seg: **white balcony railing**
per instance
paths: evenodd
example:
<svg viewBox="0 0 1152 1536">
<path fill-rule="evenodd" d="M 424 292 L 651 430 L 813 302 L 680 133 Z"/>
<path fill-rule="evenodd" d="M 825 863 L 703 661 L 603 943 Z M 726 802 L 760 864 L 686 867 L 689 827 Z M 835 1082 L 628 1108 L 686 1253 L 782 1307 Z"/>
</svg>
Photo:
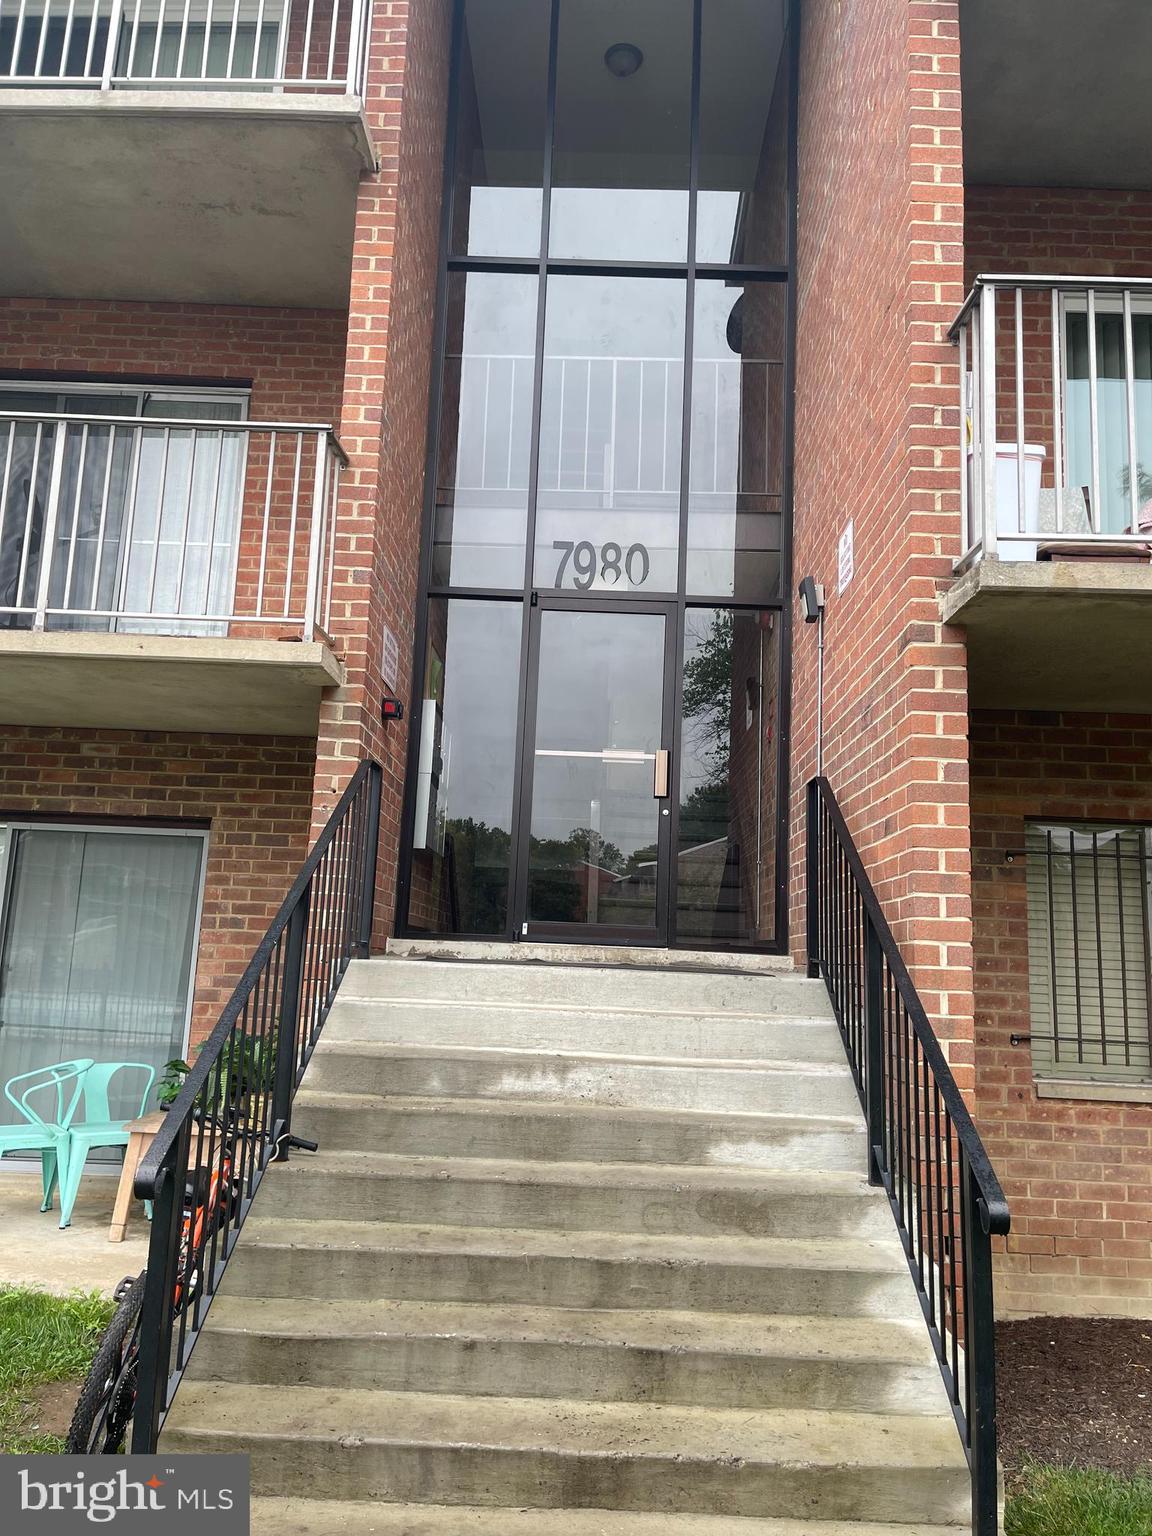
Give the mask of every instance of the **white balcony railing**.
<svg viewBox="0 0 1152 1536">
<path fill-rule="evenodd" d="M 685 370 L 682 357 L 569 355 L 544 359 L 538 480 L 540 492 L 595 496 L 598 505 L 614 507 L 640 495 L 652 504 L 664 496 L 679 504 Z M 695 357 L 689 375 L 692 403 L 690 490 L 694 497 L 730 498 L 736 493 L 779 493 L 775 427 L 782 416 L 782 365 L 778 360 Z M 455 491 L 480 493 L 527 489 L 529 471 L 529 439 L 535 364 L 532 355 L 452 354 L 447 361 L 458 400 L 458 429 L 453 443 Z"/>
<path fill-rule="evenodd" d="M 287 632 L 306 640 L 329 628 L 336 511 L 344 454 L 328 426 L 0 412 L 0 629 L 279 638 Z"/>
<path fill-rule="evenodd" d="M 0 86 L 280 90 L 362 95 L 371 0 L 0 0 Z"/>
<path fill-rule="evenodd" d="M 960 569 L 984 558 L 1018 561 L 1092 555 L 1146 560 L 1152 547 L 1152 280 L 1000 276 L 979 278 L 950 333 L 960 350 L 963 553 Z"/>
</svg>

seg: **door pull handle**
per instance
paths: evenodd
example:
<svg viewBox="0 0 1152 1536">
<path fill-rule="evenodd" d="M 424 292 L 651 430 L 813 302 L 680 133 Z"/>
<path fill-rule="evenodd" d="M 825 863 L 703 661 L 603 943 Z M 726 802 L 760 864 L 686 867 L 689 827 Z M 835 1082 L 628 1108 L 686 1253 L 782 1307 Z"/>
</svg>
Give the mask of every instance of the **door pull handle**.
<svg viewBox="0 0 1152 1536">
<path fill-rule="evenodd" d="M 667 798 L 670 792 L 670 750 L 661 748 L 655 753 L 653 798 L 662 799 Z"/>
</svg>

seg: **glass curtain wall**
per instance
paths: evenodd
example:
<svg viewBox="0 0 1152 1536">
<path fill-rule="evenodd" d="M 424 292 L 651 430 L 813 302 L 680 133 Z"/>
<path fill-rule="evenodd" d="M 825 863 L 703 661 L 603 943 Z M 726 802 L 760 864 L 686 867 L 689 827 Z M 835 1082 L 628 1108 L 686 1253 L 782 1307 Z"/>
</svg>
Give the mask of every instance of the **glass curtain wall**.
<svg viewBox="0 0 1152 1536">
<path fill-rule="evenodd" d="M 677 679 L 672 789 L 674 925 L 682 942 L 771 943 L 778 901 L 776 797 L 786 544 L 793 63 L 788 0 L 459 0 L 438 390 L 430 458 L 429 527 L 418 675 L 423 677 L 402 894 L 409 931 L 511 936 L 521 921 L 515 887 L 525 738 L 532 603 L 547 596 L 666 603 Z M 528 829 L 524 867 L 538 863 Z"/>
</svg>

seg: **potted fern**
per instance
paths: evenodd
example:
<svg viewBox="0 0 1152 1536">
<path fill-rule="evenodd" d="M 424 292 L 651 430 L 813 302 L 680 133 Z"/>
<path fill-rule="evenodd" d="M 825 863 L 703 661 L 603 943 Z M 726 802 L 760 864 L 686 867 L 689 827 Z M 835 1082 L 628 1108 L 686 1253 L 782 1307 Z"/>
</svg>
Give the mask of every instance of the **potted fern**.
<svg viewBox="0 0 1152 1536">
<path fill-rule="evenodd" d="M 165 1063 L 157 1083 L 156 1098 L 158 1108 L 166 1113 L 178 1097 L 186 1076 L 190 1070 L 190 1064 L 183 1059 L 175 1058 Z"/>
</svg>

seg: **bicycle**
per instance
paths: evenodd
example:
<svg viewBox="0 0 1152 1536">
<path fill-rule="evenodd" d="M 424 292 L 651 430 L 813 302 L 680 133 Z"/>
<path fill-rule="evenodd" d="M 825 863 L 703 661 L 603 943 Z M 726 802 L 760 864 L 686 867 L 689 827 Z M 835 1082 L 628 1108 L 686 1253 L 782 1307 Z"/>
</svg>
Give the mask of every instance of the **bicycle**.
<svg viewBox="0 0 1152 1536">
<path fill-rule="evenodd" d="M 103 1336 L 81 1390 L 64 1448 L 70 1454 L 126 1454 L 136 1398 L 136 1383 L 142 1311 L 147 1276 L 146 1269 L 121 1281 L 113 1295 L 118 1307 Z M 203 1254 L 208 1243 L 229 1221 L 241 1198 L 240 1182 L 233 1172 L 236 1140 L 247 1133 L 238 1132 L 234 1116 L 231 1125 L 216 1123 L 222 1135 L 211 1167 L 197 1166 L 186 1178 L 173 1299 L 173 1317 L 187 1312 L 201 1295 Z M 291 1147 L 315 1151 L 318 1144 L 290 1136 L 284 1138 Z M 198 1134 L 204 1138 L 204 1124 Z"/>
</svg>

